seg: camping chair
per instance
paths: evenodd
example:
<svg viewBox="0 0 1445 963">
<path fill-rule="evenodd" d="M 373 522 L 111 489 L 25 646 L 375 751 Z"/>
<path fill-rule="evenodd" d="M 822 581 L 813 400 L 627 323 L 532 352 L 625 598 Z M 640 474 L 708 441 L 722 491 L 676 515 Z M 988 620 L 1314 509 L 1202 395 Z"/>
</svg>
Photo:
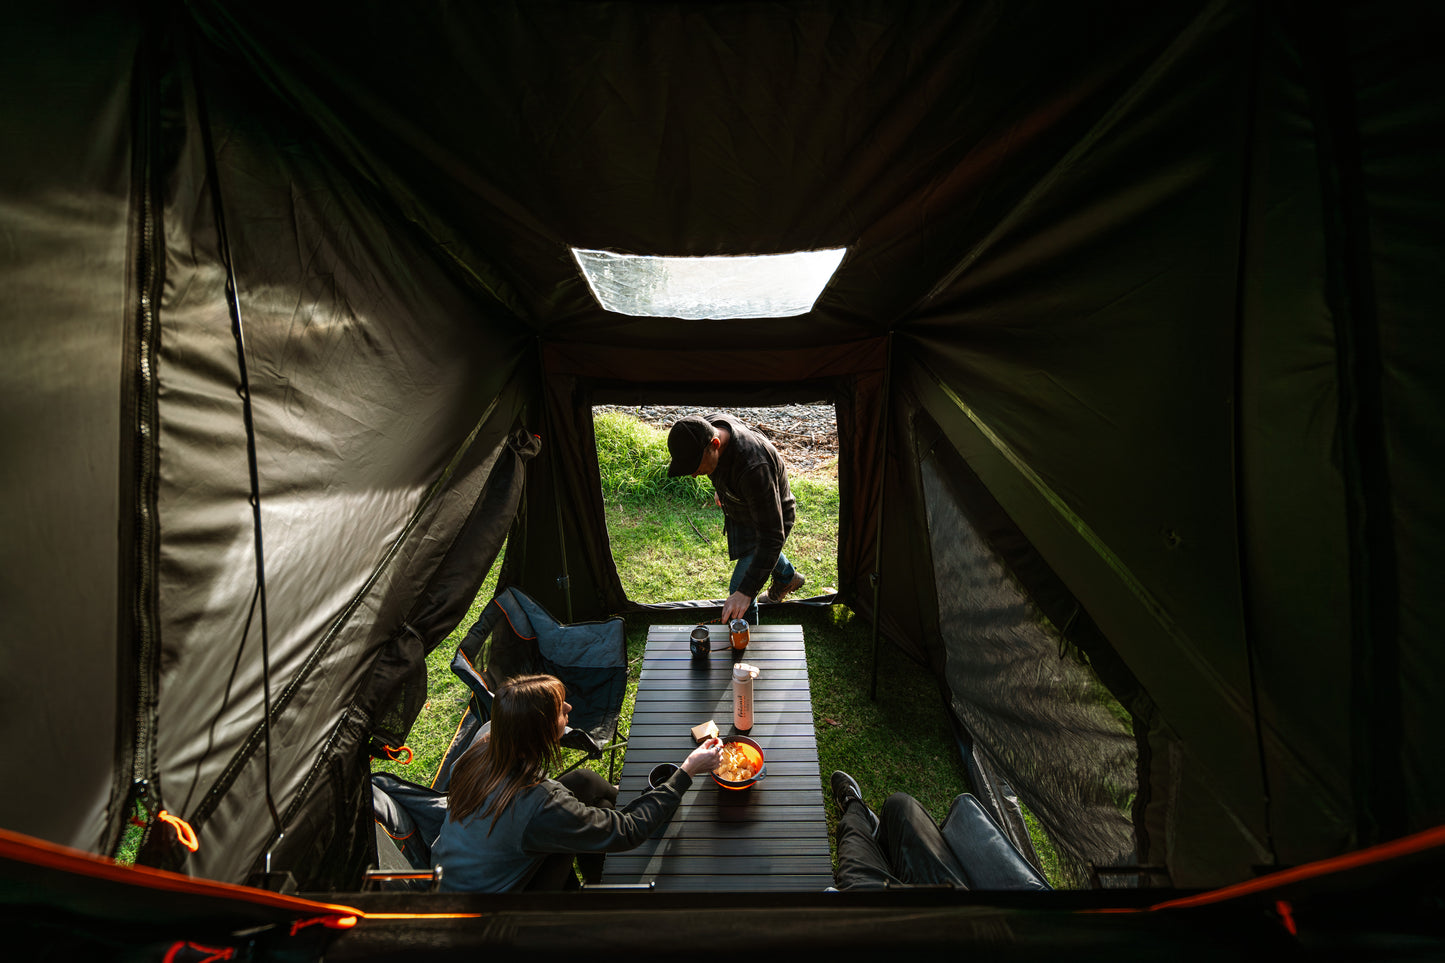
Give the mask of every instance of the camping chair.
<svg viewBox="0 0 1445 963">
<path fill-rule="evenodd" d="M 506 588 L 491 600 L 454 655 L 451 669 L 472 691 L 468 714 L 475 722 L 465 717 L 441 767 L 447 771 L 474 736 L 475 727 L 490 718 L 492 694 L 507 678 L 540 672 L 558 677 L 566 687 L 570 710 L 568 728 L 560 743 L 566 748 L 584 751 L 587 759 L 598 759 L 609 752 L 608 781 L 612 781 L 617 749 L 627 741 L 619 737 L 621 709 L 628 679 L 624 621 L 617 617 L 602 621 L 567 624 L 559 623 L 543 606 L 517 588 Z M 581 765 L 581 759 L 558 776 Z"/>
<path fill-rule="evenodd" d="M 363 889 L 408 890 L 435 890 L 440 881 L 437 868 L 431 865 L 431 849 L 440 833 L 447 811 L 446 794 L 384 772 L 371 774 L 371 789 L 377 840 L 377 868 L 366 872 Z"/>
<path fill-rule="evenodd" d="M 1048 890 L 1052 888 L 1045 879 L 1014 845 L 974 795 L 962 793 L 955 798 L 940 830 L 946 842 L 963 870 L 969 887 L 980 890 Z"/>
<path fill-rule="evenodd" d="M 434 891 L 440 882 L 439 868 L 432 863 L 431 852 L 447 815 L 447 788 L 452 765 L 475 739 L 489 730 L 489 723 L 478 723 L 470 705 L 431 786 L 423 786 L 386 772 L 372 773 L 370 777 L 378 856 L 377 870 L 367 872 L 367 887 L 376 880 L 379 888 L 408 890 L 429 889 Z"/>
<path fill-rule="evenodd" d="M 623 619 L 565 625 L 558 622 L 541 605 L 517 589 L 508 588 L 493 598 L 454 654 L 451 668 L 470 690 L 468 706 L 430 788 L 383 773 L 372 774 L 373 812 L 378 828 L 378 851 L 384 862 L 392 856 L 386 844 L 393 843 L 412 868 L 431 871 L 430 852 L 445 819 L 447 790 L 453 766 L 478 737 L 489 729 L 493 692 L 506 678 L 533 673 L 553 674 L 566 685 L 570 724 L 560 744 L 587 754 L 558 776 L 610 751 L 608 779 L 612 781 L 616 749 L 626 743 L 618 737 L 622 701 L 626 690 L 626 649 Z"/>
</svg>

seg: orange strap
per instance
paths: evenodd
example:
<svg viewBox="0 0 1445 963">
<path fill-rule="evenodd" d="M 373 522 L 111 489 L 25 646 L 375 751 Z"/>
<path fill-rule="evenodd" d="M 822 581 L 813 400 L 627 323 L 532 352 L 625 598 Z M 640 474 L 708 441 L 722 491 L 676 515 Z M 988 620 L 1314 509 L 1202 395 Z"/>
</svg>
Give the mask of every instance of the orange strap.
<svg viewBox="0 0 1445 963">
<path fill-rule="evenodd" d="M 289 934 L 294 936 L 301 929 L 311 925 L 319 924 L 332 929 L 346 929 L 356 926 L 358 922 L 358 917 L 353 915 L 342 916 L 338 915 L 326 915 L 293 921 Z"/>
<path fill-rule="evenodd" d="M 410 747 L 404 745 L 400 747 L 392 747 L 388 745 L 383 747 L 388 759 L 397 762 L 403 766 L 411 764 L 413 757 L 413 752 Z M 405 753 L 405 758 L 400 758 L 401 753 Z"/>
<path fill-rule="evenodd" d="M 180 843 L 191 852 L 199 850 L 199 844 L 195 833 L 191 826 L 183 819 L 173 816 L 164 810 L 159 810 L 156 815 L 157 819 L 172 826 Z"/>
</svg>

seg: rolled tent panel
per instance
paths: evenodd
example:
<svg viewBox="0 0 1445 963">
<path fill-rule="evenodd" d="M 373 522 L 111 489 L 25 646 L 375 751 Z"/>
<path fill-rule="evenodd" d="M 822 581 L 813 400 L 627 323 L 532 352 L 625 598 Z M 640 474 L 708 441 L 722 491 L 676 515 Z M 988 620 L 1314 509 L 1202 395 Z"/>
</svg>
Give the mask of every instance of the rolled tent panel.
<svg viewBox="0 0 1445 963">
<path fill-rule="evenodd" d="M 348 707 L 367 678 L 381 644 L 394 633 L 454 534 L 428 531 L 418 520 L 472 439 L 492 450 L 510 433 L 522 400 L 511 384 L 531 342 L 513 327 L 479 313 L 469 293 L 395 212 L 309 137 L 304 122 L 268 104 L 272 97 L 211 61 L 196 76 L 181 72 L 184 138 L 165 212 L 167 257 L 160 358 L 160 659 L 153 795 L 196 828 L 203 846 L 186 864 L 195 872 L 221 879 L 242 879 L 274 833 L 267 805 L 262 638 L 268 636 L 271 794 L 283 814 L 311 792 L 330 790 L 344 799 L 362 783 L 354 754 L 365 738 Z M 244 413 L 213 191 L 217 188 L 237 289 L 254 417 L 266 595 L 259 597 Z M 147 858 L 170 863 L 175 855 L 149 848 Z M 215 147 L 215 170 L 207 172 L 207 151 Z"/>
<path fill-rule="evenodd" d="M 139 243 L 132 206 L 132 99 L 143 35 L 123 4 L 98 11 L 91 5 L 57 3 L 9 11 L 0 49 L 0 87 L 4 92 L 0 163 L 0 405 L 4 457 L 0 459 L 0 720 L 8 744 L 25 754 L 26 778 L 45 788 L 42 796 L 12 788 L 0 803 L 0 826 L 84 850 L 107 850 L 118 836 L 125 813 L 122 802 L 130 780 L 131 704 L 128 693 L 130 540 L 135 445 L 136 311 L 140 301 Z"/>
<path fill-rule="evenodd" d="M 976 523 L 964 512 L 959 487 L 970 482 L 966 468 L 946 470 L 940 462 L 953 452 L 944 445 L 920 463 L 929 542 L 939 606 L 939 625 L 945 652 L 945 675 L 954 711 L 976 745 L 1057 840 L 1064 874 L 1072 887 L 1089 887 L 1096 870 L 1140 865 L 1131 817 L 1137 790 L 1137 748 L 1129 715 L 1077 654 L 1069 652 L 1066 638 L 1032 601 Z"/>
</svg>

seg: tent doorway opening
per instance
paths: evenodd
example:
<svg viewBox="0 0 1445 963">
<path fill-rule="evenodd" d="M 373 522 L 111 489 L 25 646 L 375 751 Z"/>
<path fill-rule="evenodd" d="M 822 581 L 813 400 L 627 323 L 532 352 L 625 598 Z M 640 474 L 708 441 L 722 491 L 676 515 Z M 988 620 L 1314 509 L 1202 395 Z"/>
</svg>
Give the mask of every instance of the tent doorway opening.
<svg viewBox="0 0 1445 963">
<path fill-rule="evenodd" d="M 592 409 L 601 487 L 612 560 L 628 600 L 646 605 L 725 599 L 734 562 L 729 559 L 721 509 L 716 504 L 711 483 L 706 477 L 667 478 L 667 433 L 674 421 L 685 416 L 721 410 L 773 444 L 787 465 L 790 487 L 797 502 L 797 519 L 783 552 L 807 581 L 795 598 L 832 593 L 837 582 L 837 541 L 839 512 L 838 439 L 835 408 L 830 402 L 745 407 L 686 405 L 597 405 Z M 759 621 L 768 622 L 766 606 Z"/>
</svg>

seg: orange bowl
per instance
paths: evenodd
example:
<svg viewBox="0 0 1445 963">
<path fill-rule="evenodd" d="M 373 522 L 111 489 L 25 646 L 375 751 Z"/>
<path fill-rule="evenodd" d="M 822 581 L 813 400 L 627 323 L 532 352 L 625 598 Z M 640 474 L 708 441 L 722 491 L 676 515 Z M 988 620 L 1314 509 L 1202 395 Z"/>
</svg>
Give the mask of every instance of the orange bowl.
<svg viewBox="0 0 1445 963">
<path fill-rule="evenodd" d="M 749 788 L 765 776 L 764 754 L 760 745 L 751 738 L 743 736 L 723 736 L 722 741 L 740 746 L 752 768 L 753 775 L 748 779 L 740 781 L 733 781 L 720 778 L 715 772 L 710 774 L 713 781 L 723 788 L 733 790 L 740 790 Z"/>
</svg>

